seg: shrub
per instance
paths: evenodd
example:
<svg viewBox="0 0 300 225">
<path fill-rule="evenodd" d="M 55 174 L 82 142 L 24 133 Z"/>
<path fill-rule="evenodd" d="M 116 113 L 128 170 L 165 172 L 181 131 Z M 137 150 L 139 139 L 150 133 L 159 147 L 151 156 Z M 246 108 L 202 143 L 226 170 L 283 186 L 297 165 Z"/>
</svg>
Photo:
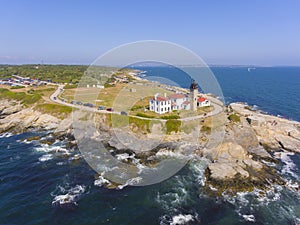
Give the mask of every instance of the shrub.
<svg viewBox="0 0 300 225">
<path fill-rule="evenodd" d="M 27 94 L 24 92 L 14 92 L 10 91 L 7 89 L 1 88 L 0 91 L 0 98 L 8 99 L 12 99 L 18 101 L 19 101 L 23 104 L 31 104 L 35 103 L 41 99 L 41 95 L 39 94 L 34 93 L 32 94 Z"/>
<path fill-rule="evenodd" d="M 231 121 L 236 122 L 240 122 L 240 117 L 239 116 L 235 114 L 232 114 L 227 118 Z"/>
<path fill-rule="evenodd" d="M 78 85 L 74 84 L 68 84 L 64 86 L 64 89 L 70 89 L 77 88 Z"/>
<path fill-rule="evenodd" d="M 141 109 L 145 108 L 144 107 L 140 105 L 135 105 L 137 106 L 133 106 L 131 109 L 131 111 L 135 111 Z"/>
<path fill-rule="evenodd" d="M 145 119 L 141 119 L 132 117 L 129 117 L 129 124 L 133 124 L 135 125 L 141 130 L 145 132 L 150 132 L 150 120 Z"/>
<path fill-rule="evenodd" d="M 25 86 L 14 86 L 9 89 L 18 89 L 25 88 Z"/>
<path fill-rule="evenodd" d="M 152 116 L 142 113 L 137 113 L 136 116 L 147 118 L 154 118 L 154 116 Z"/>
<path fill-rule="evenodd" d="M 167 116 L 163 116 L 160 118 L 168 120 L 171 119 L 177 119 L 181 118 L 177 115 L 171 115 Z"/>
<path fill-rule="evenodd" d="M 205 125 L 201 127 L 201 132 L 205 132 L 210 133 L 211 131 L 211 127 L 207 126 L 205 126 Z"/>
<path fill-rule="evenodd" d="M 166 129 L 167 134 L 170 134 L 171 132 L 175 132 L 175 133 L 180 131 L 181 123 L 181 121 L 175 119 L 171 119 L 166 122 L 166 127 L 167 131 Z"/>
<path fill-rule="evenodd" d="M 62 105 L 47 103 L 43 103 L 45 104 L 40 104 L 35 107 L 35 109 L 43 113 L 45 113 L 63 118 L 72 112 L 73 109 L 71 107 Z"/>
</svg>

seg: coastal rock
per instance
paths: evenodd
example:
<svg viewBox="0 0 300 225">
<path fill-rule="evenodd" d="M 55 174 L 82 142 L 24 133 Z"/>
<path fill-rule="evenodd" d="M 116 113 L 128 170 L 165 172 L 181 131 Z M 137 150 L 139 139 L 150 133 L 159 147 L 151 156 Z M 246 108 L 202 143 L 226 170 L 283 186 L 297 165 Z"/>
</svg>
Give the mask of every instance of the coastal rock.
<svg viewBox="0 0 300 225">
<path fill-rule="evenodd" d="M 24 107 L 20 104 L 16 102 L 12 102 L 9 106 L 2 109 L 1 112 L 1 116 L 4 117 L 2 116 L 13 114 L 22 110 L 23 108 Z"/>
<path fill-rule="evenodd" d="M 60 135 L 66 133 L 70 133 L 71 131 L 73 122 L 72 117 L 67 117 L 69 118 L 66 118 L 59 122 L 57 126 L 56 125 L 56 130 L 54 132 L 55 135 Z"/>
<path fill-rule="evenodd" d="M 250 109 L 246 105 L 237 103 L 229 104 L 235 112 L 241 115 L 245 116 L 250 126 L 255 133 L 259 142 L 263 146 L 268 149 L 279 150 L 283 148 L 287 150 L 296 152 L 300 152 L 300 123 L 295 121 L 290 121 L 286 119 L 273 116 L 267 115 L 261 113 Z"/>
<path fill-rule="evenodd" d="M 43 114 L 34 110 L 31 108 L 27 108 L 12 114 L 10 114 L 1 119 L 0 120 L 0 132 L 10 131 L 18 133 L 25 131 L 25 130 L 30 128 L 45 129 L 52 129 L 56 127 L 57 127 L 59 120 L 57 118 L 47 114 Z"/>
</svg>

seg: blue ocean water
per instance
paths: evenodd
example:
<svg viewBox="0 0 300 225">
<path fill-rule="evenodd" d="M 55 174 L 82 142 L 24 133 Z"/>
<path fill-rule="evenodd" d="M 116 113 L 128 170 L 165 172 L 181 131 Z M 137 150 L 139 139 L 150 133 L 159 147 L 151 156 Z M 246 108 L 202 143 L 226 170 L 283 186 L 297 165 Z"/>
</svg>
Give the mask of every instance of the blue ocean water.
<svg viewBox="0 0 300 225">
<path fill-rule="evenodd" d="M 46 133 L 27 133 L 16 135 L 7 133 L 0 136 L 0 224 L 111 224 L 115 225 L 124 224 L 132 225 L 157 224 L 222 224 L 226 225 L 249 224 L 268 224 L 272 225 L 291 224 L 300 224 L 300 192 L 293 188 L 300 177 L 300 154 L 285 153 L 281 155 L 282 164 L 274 166 L 284 177 L 289 183 L 286 187 L 275 186 L 267 193 L 261 194 L 258 190 L 252 193 L 240 193 L 237 197 L 224 196 L 220 198 L 213 198 L 206 195 L 202 187 L 204 180 L 203 173 L 205 166 L 202 162 L 191 162 L 173 177 L 161 183 L 143 187 L 126 187 L 120 190 L 111 190 L 95 185 L 96 174 L 80 156 L 80 152 L 74 149 L 67 150 L 65 141 L 57 141 L 49 146 L 36 141 L 26 141 L 26 138 L 37 135 L 42 136 L 50 136 Z M 299 77 L 300 68 L 258 68 L 249 73 L 247 68 L 217 68 L 212 68 L 223 90 L 226 101 L 242 101 L 257 106 L 261 109 L 273 114 L 279 114 L 299 120 Z M 173 69 L 159 68 L 144 68 L 149 76 L 153 74 L 167 77 L 174 73 Z M 188 86 L 191 78 L 186 77 L 181 83 Z M 285 104 L 278 109 L 280 102 Z"/>
</svg>

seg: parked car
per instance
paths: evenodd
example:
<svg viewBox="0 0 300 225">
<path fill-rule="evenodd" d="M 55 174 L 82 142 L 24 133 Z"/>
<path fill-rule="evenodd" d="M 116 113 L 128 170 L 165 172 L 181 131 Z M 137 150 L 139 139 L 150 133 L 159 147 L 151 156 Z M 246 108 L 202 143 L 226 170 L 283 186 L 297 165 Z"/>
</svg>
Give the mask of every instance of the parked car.
<svg viewBox="0 0 300 225">
<path fill-rule="evenodd" d="M 125 111 L 121 111 L 121 115 L 125 115 L 126 117 L 127 113 Z"/>
<path fill-rule="evenodd" d="M 79 101 L 77 101 L 76 104 L 78 105 L 82 105 L 83 103 Z"/>
<path fill-rule="evenodd" d="M 93 107 L 95 106 L 91 103 L 84 103 L 83 106 L 89 107 Z"/>
<path fill-rule="evenodd" d="M 105 107 L 104 106 L 100 106 L 99 105 L 98 110 L 105 110 Z"/>
<path fill-rule="evenodd" d="M 57 97 L 54 97 L 54 100 L 57 100 Z"/>
<path fill-rule="evenodd" d="M 114 111 L 113 110 L 112 108 L 107 108 L 106 110 L 110 112 Z"/>
<path fill-rule="evenodd" d="M 72 104 L 76 104 L 76 102 L 72 100 L 70 103 Z"/>
</svg>

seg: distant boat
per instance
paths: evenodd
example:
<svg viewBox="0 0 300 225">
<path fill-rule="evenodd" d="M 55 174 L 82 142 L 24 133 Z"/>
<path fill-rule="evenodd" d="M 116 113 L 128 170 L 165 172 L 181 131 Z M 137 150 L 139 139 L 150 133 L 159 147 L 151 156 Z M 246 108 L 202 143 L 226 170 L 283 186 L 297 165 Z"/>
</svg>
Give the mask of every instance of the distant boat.
<svg viewBox="0 0 300 225">
<path fill-rule="evenodd" d="M 253 67 L 249 67 L 248 70 L 248 72 L 251 72 L 251 70 L 255 70 L 257 68 Z"/>
</svg>

